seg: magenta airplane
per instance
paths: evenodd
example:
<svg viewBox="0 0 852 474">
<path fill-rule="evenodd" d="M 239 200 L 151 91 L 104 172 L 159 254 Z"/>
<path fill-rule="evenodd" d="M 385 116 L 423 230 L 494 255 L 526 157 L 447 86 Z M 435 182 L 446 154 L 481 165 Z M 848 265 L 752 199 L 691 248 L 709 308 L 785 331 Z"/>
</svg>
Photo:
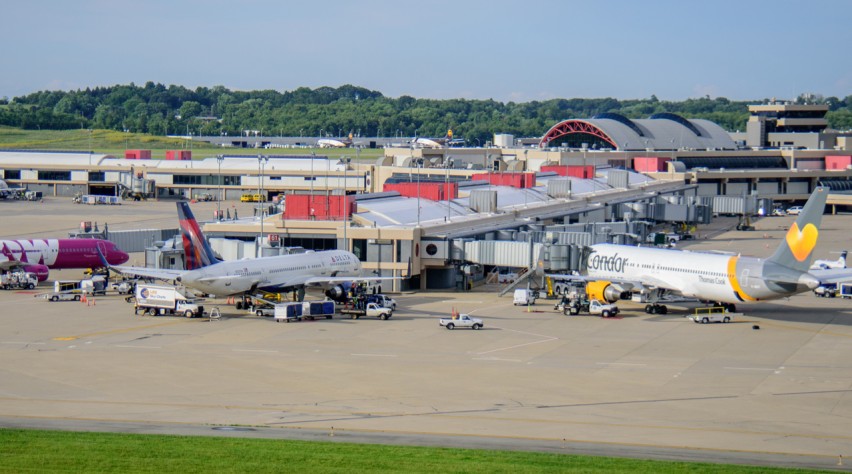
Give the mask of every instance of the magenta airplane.
<svg viewBox="0 0 852 474">
<path fill-rule="evenodd" d="M 49 273 L 49 269 L 78 269 L 103 267 L 102 262 L 98 252 L 98 248 L 111 265 L 119 265 L 129 260 L 129 255 L 121 250 L 112 242 L 99 239 L 84 239 L 41 239 L 19 240 L 0 240 L 0 269 L 6 270 L 16 267 L 22 267 L 25 271 L 35 273 L 40 281 L 47 280 Z"/>
</svg>

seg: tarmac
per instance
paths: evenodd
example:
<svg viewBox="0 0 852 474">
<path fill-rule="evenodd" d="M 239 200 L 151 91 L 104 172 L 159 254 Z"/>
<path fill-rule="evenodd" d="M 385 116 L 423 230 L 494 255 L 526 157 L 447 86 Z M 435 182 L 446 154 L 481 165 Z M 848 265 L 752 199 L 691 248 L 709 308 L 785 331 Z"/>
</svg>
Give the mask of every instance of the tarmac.
<svg viewBox="0 0 852 474">
<path fill-rule="evenodd" d="M 849 470 L 842 458 L 852 455 L 852 300 L 802 294 L 786 300 L 738 306 L 745 316 L 729 324 L 696 325 L 684 317 L 695 304 L 674 304 L 667 315 L 646 315 L 639 304 L 622 301 L 620 317 L 564 316 L 553 309 L 554 300 L 541 300 L 532 307 L 514 307 L 509 296 L 497 298 L 497 286 L 482 286 L 471 292 L 415 292 L 396 296 L 398 309 L 389 321 L 339 319 L 281 324 L 236 310 L 223 299 L 205 301 L 206 308 L 219 307 L 224 316 L 219 320 L 134 316 L 133 307 L 117 294 L 82 302 L 48 302 L 38 297 L 50 288 L 0 293 L 0 426 L 102 431 L 312 439 L 395 444 L 529 450 L 647 458 Z M 44 203 L 0 202 L 1 238 L 64 237 L 82 221 L 109 222 L 110 228 L 175 226 L 174 202 L 135 202 L 116 207 L 75 205 L 62 198 L 47 198 Z M 760 218 L 754 232 L 734 232 L 735 219 L 720 217 L 680 247 L 697 250 L 713 249 L 763 257 L 774 252 L 792 217 Z M 848 215 L 825 216 L 815 257 L 832 259 L 848 245 L 852 222 Z M 484 330 L 443 330 L 436 321 L 454 310 L 484 318 Z M 192 205 L 196 216 L 213 215 L 214 203 Z M 81 277 L 80 270 L 52 272 L 51 278 Z M 242 205 L 240 215 L 251 215 L 250 205 Z"/>
</svg>

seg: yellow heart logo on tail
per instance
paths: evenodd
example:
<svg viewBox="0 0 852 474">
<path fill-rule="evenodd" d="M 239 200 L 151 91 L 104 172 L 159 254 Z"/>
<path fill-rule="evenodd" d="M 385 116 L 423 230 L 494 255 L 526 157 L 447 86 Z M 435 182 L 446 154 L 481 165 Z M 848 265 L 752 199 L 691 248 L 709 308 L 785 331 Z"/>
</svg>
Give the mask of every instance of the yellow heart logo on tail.
<svg viewBox="0 0 852 474">
<path fill-rule="evenodd" d="M 789 246 L 794 257 L 800 262 L 804 261 L 810 254 L 816 245 L 818 236 L 818 229 L 812 224 L 808 224 L 800 231 L 796 223 L 794 223 L 786 235 L 786 241 Z"/>
</svg>

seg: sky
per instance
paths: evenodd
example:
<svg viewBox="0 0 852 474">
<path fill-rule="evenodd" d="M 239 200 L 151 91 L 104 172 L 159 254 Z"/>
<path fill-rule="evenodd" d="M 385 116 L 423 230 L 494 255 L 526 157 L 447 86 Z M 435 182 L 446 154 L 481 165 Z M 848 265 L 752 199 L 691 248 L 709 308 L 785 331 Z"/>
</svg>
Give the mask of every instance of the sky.
<svg viewBox="0 0 852 474">
<path fill-rule="evenodd" d="M 223 1 L 219 0 L 6 0 L 3 10 L 4 23 L 0 31 L 0 95 L 11 98 L 42 90 L 74 90 L 89 87 L 148 82 L 191 87 L 220 85 L 233 90 L 288 90 L 350 84 L 376 90 L 389 97 L 488 99 L 519 102 L 557 98 L 601 98 L 682 100 L 708 96 L 734 100 L 793 99 L 805 92 L 843 98 L 852 94 L 852 27 L 852 0 L 752 0 L 670 1 L 588 0 L 578 1 L 434 0 L 325 0 L 321 2 L 268 0 Z"/>
</svg>

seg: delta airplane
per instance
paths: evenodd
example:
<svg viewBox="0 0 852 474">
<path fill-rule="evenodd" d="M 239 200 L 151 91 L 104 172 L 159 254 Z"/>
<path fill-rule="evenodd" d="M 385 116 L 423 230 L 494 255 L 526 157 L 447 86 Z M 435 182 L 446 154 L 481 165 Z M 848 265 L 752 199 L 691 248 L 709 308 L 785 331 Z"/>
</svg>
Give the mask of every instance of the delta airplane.
<svg viewBox="0 0 852 474">
<path fill-rule="evenodd" d="M 843 250 L 845 251 L 840 252 L 840 257 L 836 260 L 817 260 L 811 265 L 810 270 L 821 270 L 837 268 L 838 269 L 844 269 L 847 267 L 846 260 L 847 255 L 847 251 Z"/>
<path fill-rule="evenodd" d="M 17 240 L 0 240 L 0 269 L 7 270 L 14 268 L 21 268 L 25 271 L 35 273 L 39 281 L 44 281 L 48 278 L 50 269 L 74 269 L 95 268 L 103 266 L 102 254 L 109 265 L 120 265 L 129 260 L 129 255 L 121 250 L 112 242 L 99 239 L 80 239 L 39 239 Z"/>
<path fill-rule="evenodd" d="M 554 280 L 587 280 L 587 292 L 591 298 L 612 302 L 628 297 L 633 292 L 640 292 L 649 296 L 650 303 L 644 309 L 649 314 L 667 314 L 667 307 L 658 303 L 668 293 L 719 304 L 731 312 L 736 311 L 736 303 L 749 303 L 783 298 L 814 289 L 823 283 L 835 283 L 849 280 L 852 275 L 847 269 L 809 270 L 812 254 L 818 238 L 820 224 L 829 188 L 817 187 L 773 255 L 767 259 L 712 253 L 607 244 L 598 244 L 591 246 L 592 251 L 587 260 L 587 275 L 550 275 Z"/>
<path fill-rule="evenodd" d="M 341 250 L 332 250 L 240 260 L 222 261 L 217 259 L 186 202 L 177 202 L 183 246 L 185 251 L 186 270 L 153 269 L 149 268 L 114 266 L 110 267 L 123 274 L 178 282 L 192 289 L 219 296 L 250 295 L 256 291 L 283 292 L 297 290 L 303 298 L 305 286 L 323 287 L 327 296 L 335 300 L 342 301 L 346 299 L 347 288 L 351 283 L 359 281 L 376 281 L 398 279 L 394 277 L 361 277 L 361 263 L 353 253 Z"/>
</svg>

